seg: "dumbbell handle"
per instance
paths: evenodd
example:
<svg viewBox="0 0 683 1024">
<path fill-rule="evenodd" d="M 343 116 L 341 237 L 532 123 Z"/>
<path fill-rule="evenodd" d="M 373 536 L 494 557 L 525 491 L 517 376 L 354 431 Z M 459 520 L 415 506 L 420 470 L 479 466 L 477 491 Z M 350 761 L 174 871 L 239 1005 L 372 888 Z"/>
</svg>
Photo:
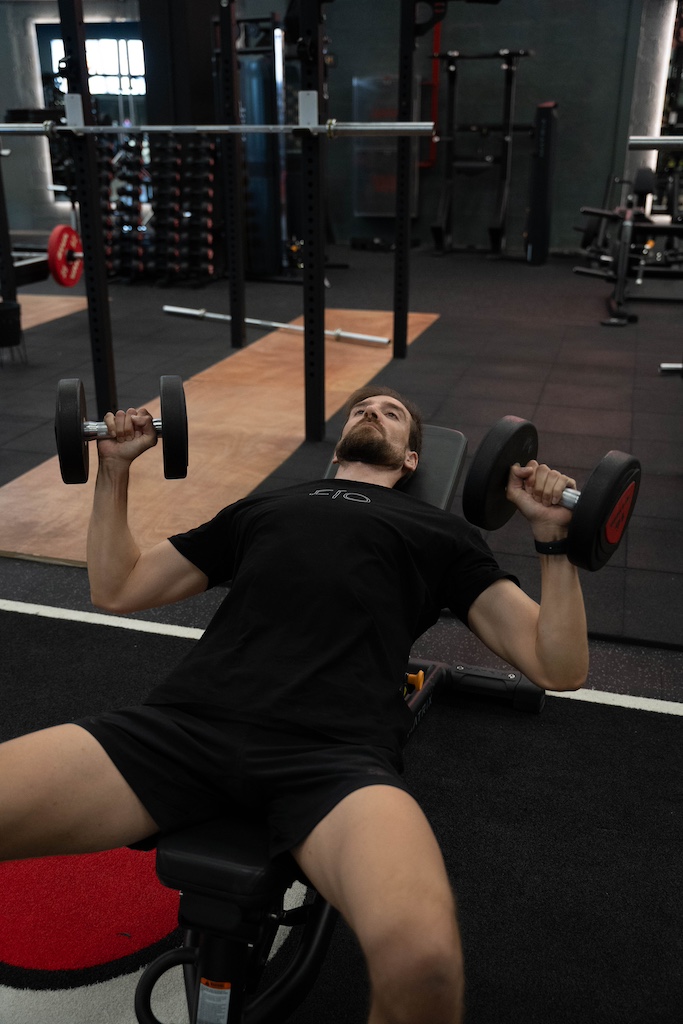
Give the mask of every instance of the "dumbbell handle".
<svg viewBox="0 0 683 1024">
<path fill-rule="evenodd" d="M 83 438 L 88 441 L 91 440 L 106 439 L 109 435 L 109 431 L 107 425 L 101 421 L 85 421 L 83 424 Z M 155 419 L 152 421 L 155 430 L 159 436 L 162 436 L 162 419 Z"/>
<path fill-rule="evenodd" d="M 571 488 L 565 488 L 559 502 L 560 506 L 564 507 L 572 511 L 576 507 L 581 495 L 581 491 Z"/>
<path fill-rule="evenodd" d="M 571 488 L 565 488 L 562 493 L 559 504 L 560 506 L 573 511 L 579 500 L 581 495 L 581 491 Z"/>
</svg>

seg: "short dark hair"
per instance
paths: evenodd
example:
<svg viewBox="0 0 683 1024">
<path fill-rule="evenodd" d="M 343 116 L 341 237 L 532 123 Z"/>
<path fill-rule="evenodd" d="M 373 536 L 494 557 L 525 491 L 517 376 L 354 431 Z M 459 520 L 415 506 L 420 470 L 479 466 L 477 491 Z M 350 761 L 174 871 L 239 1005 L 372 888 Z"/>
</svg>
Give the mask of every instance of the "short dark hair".
<svg viewBox="0 0 683 1024">
<path fill-rule="evenodd" d="M 362 401 L 372 397 L 381 395 L 391 397 L 399 401 L 406 408 L 410 415 L 411 421 L 409 436 L 409 443 L 410 449 L 417 452 L 418 457 L 421 453 L 423 432 L 423 419 L 421 411 L 417 405 L 392 388 L 386 386 L 369 384 L 358 389 L 351 394 L 344 406 L 345 420 L 347 420 L 353 408 Z"/>
</svg>

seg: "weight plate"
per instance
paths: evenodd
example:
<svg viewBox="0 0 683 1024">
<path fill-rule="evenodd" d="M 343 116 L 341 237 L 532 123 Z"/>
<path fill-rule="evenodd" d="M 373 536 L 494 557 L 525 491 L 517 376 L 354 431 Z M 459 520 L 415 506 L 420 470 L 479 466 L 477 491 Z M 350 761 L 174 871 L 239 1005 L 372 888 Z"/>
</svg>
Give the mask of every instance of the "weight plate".
<svg viewBox="0 0 683 1024">
<path fill-rule="evenodd" d="M 59 380 L 55 420 L 55 433 L 60 469 L 63 481 L 68 484 L 85 483 L 89 475 L 89 461 L 88 444 L 84 437 L 83 424 L 87 419 L 84 389 L 80 378 Z"/>
<path fill-rule="evenodd" d="M 506 498 L 506 489 L 511 466 L 518 462 L 523 466 L 536 457 L 538 449 L 538 437 L 536 429 L 532 423 L 514 416 L 505 416 L 495 424 L 486 435 L 475 453 L 465 481 L 462 500 L 464 516 L 472 523 L 486 530 L 495 530 L 503 526 L 514 514 L 516 507 Z"/>
<path fill-rule="evenodd" d="M 185 396 L 181 377 L 172 375 L 165 375 L 160 378 L 160 389 L 164 476 L 169 479 L 180 479 L 187 477 L 188 457 L 188 426 Z"/>
<path fill-rule="evenodd" d="M 596 571 L 604 566 L 614 553 L 619 545 L 634 509 L 640 484 L 641 470 L 640 462 L 633 456 L 615 450 L 609 452 L 598 464 L 582 490 L 572 516 L 567 539 L 569 560 L 579 567 L 591 571 Z"/>
<path fill-rule="evenodd" d="M 51 275 L 58 284 L 64 287 L 74 287 L 79 281 L 83 272 L 83 248 L 81 239 L 77 231 L 67 225 L 58 225 L 52 231 L 49 237 L 47 253 L 48 265 Z"/>
</svg>

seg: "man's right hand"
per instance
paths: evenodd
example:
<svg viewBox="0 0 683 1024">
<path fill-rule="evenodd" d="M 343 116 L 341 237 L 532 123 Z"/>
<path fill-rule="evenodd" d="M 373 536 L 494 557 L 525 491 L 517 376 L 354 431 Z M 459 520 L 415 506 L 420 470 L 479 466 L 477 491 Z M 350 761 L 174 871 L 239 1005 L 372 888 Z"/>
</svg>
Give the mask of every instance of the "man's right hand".
<svg viewBox="0 0 683 1024">
<path fill-rule="evenodd" d="M 145 451 L 157 444 L 158 437 L 151 414 L 144 408 L 137 409 L 131 408 L 125 411 L 120 410 L 114 414 L 108 412 L 103 419 L 109 430 L 109 437 L 98 440 L 98 454 L 101 461 L 120 461 L 129 464 Z"/>
</svg>

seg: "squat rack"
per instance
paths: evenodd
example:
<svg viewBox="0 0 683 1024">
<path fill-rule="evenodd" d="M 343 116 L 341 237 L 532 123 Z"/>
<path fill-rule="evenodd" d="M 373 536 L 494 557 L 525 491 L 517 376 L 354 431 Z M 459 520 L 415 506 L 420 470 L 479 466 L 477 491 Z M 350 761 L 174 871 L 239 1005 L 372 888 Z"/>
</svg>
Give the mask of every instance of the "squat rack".
<svg viewBox="0 0 683 1024">
<path fill-rule="evenodd" d="M 244 293 L 242 137 L 251 132 L 301 135 L 304 176 L 304 266 L 303 271 L 305 415 L 307 441 L 324 439 L 325 419 L 324 314 L 325 310 L 323 161 L 328 138 L 366 134 L 397 136 L 397 202 L 394 289 L 394 358 L 404 358 L 407 353 L 408 274 L 410 224 L 411 137 L 434 134 L 432 122 L 410 122 L 413 53 L 417 36 L 444 17 L 447 4 L 428 0 L 433 20 L 416 24 L 417 0 L 401 0 L 398 120 L 371 125 L 326 121 L 318 124 L 318 97 L 323 96 L 322 0 L 299 0 L 299 38 L 297 46 L 302 68 L 299 125 L 240 125 L 236 46 L 222 45 L 219 72 L 220 90 L 219 107 L 226 123 L 221 125 L 155 125 L 125 128 L 123 134 L 209 134 L 220 138 L 226 203 L 226 260 L 230 273 L 231 343 L 234 348 L 244 345 L 245 312 Z M 117 406 L 112 335 L 106 276 L 101 272 L 105 264 L 104 240 L 99 227 L 99 197 L 96 190 L 97 172 L 96 135 L 122 134 L 121 126 L 96 126 L 89 89 L 85 50 L 83 0 L 58 0 L 65 54 L 61 69 L 67 83 L 66 110 L 68 124 L 0 125 L 0 134 L 49 136 L 70 133 L 84 253 L 84 271 L 97 408 L 100 417 Z M 227 42 L 235 39 L 235 0 L 220 0 L 221 38 Z"/>
</svg>

